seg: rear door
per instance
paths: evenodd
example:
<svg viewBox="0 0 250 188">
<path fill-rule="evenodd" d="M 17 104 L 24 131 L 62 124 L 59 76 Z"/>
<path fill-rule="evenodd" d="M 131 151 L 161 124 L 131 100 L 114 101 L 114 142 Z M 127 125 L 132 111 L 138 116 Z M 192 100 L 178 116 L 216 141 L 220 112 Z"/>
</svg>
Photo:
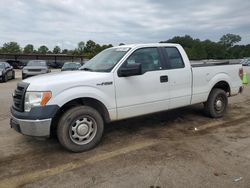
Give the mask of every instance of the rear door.
<svg viewBox="0 0 250 188">
<path fill-rule="evenodd" d="M 169 104 L 168 81 L 166 76 L 166 72 L 162 64 L 162 58 L 157 47 L 149 47 L 145 48 L 141 48 L 134 51 L 123 63 L 120 67 L 125 67 L 129 64 L 141 63 L 142 69 L 142 75 L 139 75 L 127 77 L 119 77 L 116 71 L 114 75 L 116 96 L 117 106 L 117 115 L 118 119 L 123 119 L 129 117 L 137 116 L 168 109 Z"/>
<path fill-rule="evenodd" d="M 188 62 L 185 64 L 180 52 L 178 48 L 176 47 L 162 47 L 161 50 L 164 56 L 164 63 L 166 64 L 168 71 L 167 69 L 166 73 L 168 76 L 169 80 L 169 84 L 168 86 L 170 102 L 169 105 L 169 109 L 171 109 L 184 106 L 189 105 L 191 101 L 192 85 L 192 74 L 190 65 Z"/>
</svg>

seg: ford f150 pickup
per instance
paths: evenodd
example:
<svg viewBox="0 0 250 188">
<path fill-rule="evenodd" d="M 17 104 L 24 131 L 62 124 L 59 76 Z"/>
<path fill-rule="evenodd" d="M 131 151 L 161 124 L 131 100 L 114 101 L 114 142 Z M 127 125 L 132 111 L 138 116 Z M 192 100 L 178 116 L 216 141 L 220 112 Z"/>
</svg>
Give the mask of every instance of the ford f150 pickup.
<svg viewBox="0 0 250 188">
<path fill-rule="evenodd" d="M 61 145 L 67 149 L 74 152 L 79 152 L 88 150 L 96 146 L 102 137 L 105 123 L 133 117 L 167 110 L 200 103 L 204 103 L 204 110 L 207 115 L 213 118 L 218 118 L 223 116 L 226 111 L 228 103 L 228 97 L 236 95 L 242 91 L 242 80 L 243 70 L 241 64 L 228 64 L 230 63 L 191 64 L 183 48 L 177 44 L 161 43 L 163 44 L 145 44 L 127 45 L 106 49 L 82 66 L 79 71 L 54 73 L 39 76 L 26 79 L 19 83 L 13 95 L 13 104 L 11 108 L 11 118 L 10 123 L 12 128 L 25 135 L 40 137 L 49 137 L 53 131 L 55 132 Z"/>
</svg>

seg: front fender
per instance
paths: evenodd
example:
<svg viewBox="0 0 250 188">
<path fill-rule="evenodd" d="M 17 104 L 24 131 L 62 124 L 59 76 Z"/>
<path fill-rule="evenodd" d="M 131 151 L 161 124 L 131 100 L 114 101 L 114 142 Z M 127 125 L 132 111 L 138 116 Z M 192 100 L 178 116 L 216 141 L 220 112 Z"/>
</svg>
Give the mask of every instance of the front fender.
<svg viewBox="0 0 250 188">
<path fill-rule="evenodd" d="M 48 105 L 52 104 L 56 104 L 60 106 L 60 107 L 70 101 L 78 98 L 82 98 L 86 97 L 95 99 L 103 103 L 108 110 L 111 110 L 116 108 L 115 97 L 114 90 L 111 88 L 105 88 L 105 91 L 103 91 L 97 88 L 89 86 L 79 86 L 77 87 L 69 88 L 52 97 L 50 101 L 49 100 Z"/>
</svg>

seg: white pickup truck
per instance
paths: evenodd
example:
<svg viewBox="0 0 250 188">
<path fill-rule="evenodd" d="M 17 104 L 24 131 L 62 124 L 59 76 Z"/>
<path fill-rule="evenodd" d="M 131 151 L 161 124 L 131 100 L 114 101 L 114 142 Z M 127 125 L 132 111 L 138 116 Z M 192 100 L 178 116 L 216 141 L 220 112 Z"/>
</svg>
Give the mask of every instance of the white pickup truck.
<svg viewBox="0 0 250 188">
<path fill-rule="evenodd" d="M 69 72 L 51 73 L 26 79 L 19 83 L 13 95 L 14 104 L 11 108 L 11 127 L 22 134 L 27 135 L 41 137 L 46 137 L 50 136 L 52 132 L 56 133 L 60 143 L 69 150 L 76 152 L 86 151 L 96 146 L 102 137 L 105 123 L 133 117 L 167 110 L 199 103 L 204 103 L 205 114 L 213 118 L 217 118 L 223 116 L 226 110 L 228 102 L 228 97 L 236 95 L 242 91 L 242 78 L 243 70 L 240 64 L 219 63 L 201 64 L 191 64 L 183 48 L 177 44 L 161 43 L 163 44 L 145 44 L 127 45 L 106 49 L 82 66 L 81 70 Z"/>
</svg>

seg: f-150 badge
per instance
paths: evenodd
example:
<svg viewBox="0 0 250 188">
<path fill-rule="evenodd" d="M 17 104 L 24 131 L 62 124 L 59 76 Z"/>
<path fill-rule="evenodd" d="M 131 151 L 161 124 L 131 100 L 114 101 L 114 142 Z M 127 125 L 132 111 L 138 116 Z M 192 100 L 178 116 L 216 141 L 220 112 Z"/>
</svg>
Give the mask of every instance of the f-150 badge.
<svg viewBox="0 0 250 188">
<path fill-rule="evenodd" d="M 97 86 L 101 86 L 112 85 L 113 84 L 112 80 L 111 82 L 106 82 L 98 83 Z"/>
</svg>

